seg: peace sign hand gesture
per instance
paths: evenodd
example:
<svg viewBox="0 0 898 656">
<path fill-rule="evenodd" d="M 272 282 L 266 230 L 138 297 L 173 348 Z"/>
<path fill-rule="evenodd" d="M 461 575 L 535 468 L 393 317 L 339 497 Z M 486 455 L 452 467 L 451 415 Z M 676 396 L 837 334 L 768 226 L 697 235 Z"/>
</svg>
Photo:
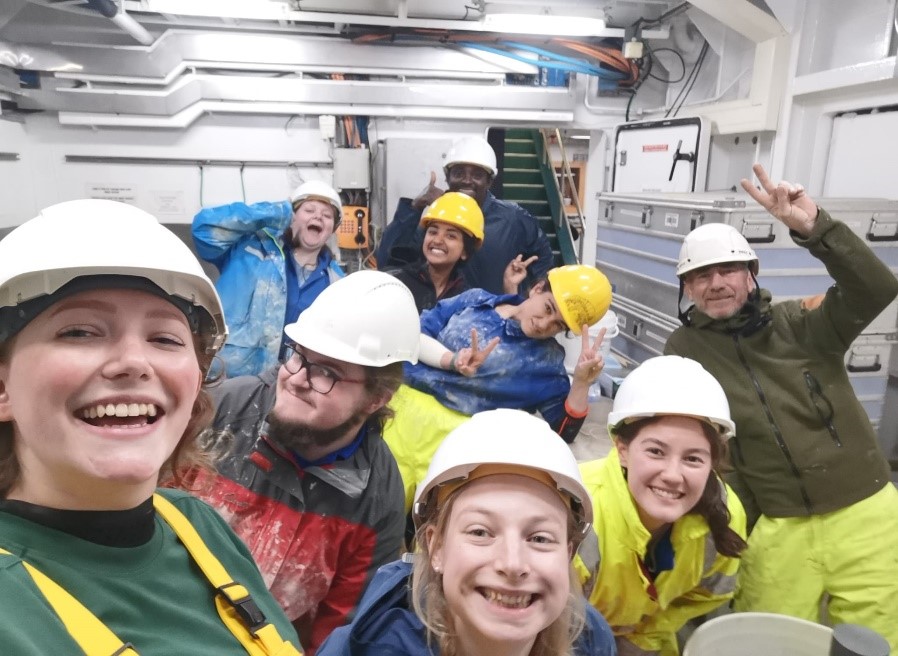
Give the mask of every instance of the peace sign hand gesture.
<svg viewBox="0 0 898 656">
<path fill-rule="evenodd" d="M 496 347 L 500 341 L 499 337 L 493 338 L 484 348 L 480 349 L 476 329 L 471 328 L 471 346 L 459 350 L 453 357 L 451 362 L 454 369 L 459 373 L 467 377 L 471 377 L 475 375 L 477 371 L 489 355 Z"/>
<path fill-rule="evenodd" d="M 575 380 L 590 385 L 598 378 L 604 367 L 604 358 L 600 349 L 606 333 L 606 328 L 601 328 L 595 340 L 591 345 L 588 332 L 589 325 L 583 325 L 581 335 L 581 352 L 574 369 L 573 376 Z"/>
<path fill-rule="evenodd" d="M 522 254 L 518 254 L 514 259 L 509 262 L 504 272 L 503 279 L 503 291 L 508 294 L 514 294 L 518 293 L 519 285 L 527 277 L 527 268 L 539 258 L 536 254 L 524 260 Z"/>
<path fill-rule="evenodd" d="M 741 186 L 753 199 L 765 208 L 768 212 L 781 221 L 791 230 L 796 232 L 803 237 L 809 237 L 815 225 L 818 212 L 816 204 L 805 192 L 803 187 L 782 181 L 777 185 L 773 184 L 762 165 L 754 164 L 753 170 L 761 185 L 761 190 L 757 189 L 748 179 L 741 179 Z"/>
</svg>

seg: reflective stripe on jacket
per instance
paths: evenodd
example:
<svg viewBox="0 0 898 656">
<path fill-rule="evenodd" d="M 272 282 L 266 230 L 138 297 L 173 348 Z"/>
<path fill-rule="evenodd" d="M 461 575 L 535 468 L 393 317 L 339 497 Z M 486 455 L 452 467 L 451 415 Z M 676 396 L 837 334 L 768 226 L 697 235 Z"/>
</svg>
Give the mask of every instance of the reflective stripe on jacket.
<svg viewBox="0 0 898 656">
<path fill-rule="evenodd" d="M 606 458 L 580 464 L 585 486 L 593 499 L 595 521 L 592 533 L 580 548 L 577 560 L 578 571 L 585 582 L 589 601 L 606 617 L 616 636 L 624 636 L 644 651 L 659 651 L 662 656 L 673 656 L 678 653 L 675 633 L 690 619 L 707 613 L 729 600 L 734 593 L 739 560 L 718 554 L 705 518 L 688 513 L 674 524 L 670 536 L 674 552 L 673 570 L 661 571 L 653 582 L 647 578 L 641 567 L 651 535 L 642 523 L 623 474 L 616 448 Z M 731 528 L 745 538 L 745 513 L 736 495 L 726 487 Z"/>
</svg>

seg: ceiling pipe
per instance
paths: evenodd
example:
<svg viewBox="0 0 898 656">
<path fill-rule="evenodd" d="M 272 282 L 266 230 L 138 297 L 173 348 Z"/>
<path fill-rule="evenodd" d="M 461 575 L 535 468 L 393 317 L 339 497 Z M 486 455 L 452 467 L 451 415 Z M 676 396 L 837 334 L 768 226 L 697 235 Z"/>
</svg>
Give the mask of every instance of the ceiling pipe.
<svg viewBox="0 0 898 656">
<path fill-rule="evenodd" d="M 88 0 L 87 6 L 109 19 L 120 28 L 131 36 L 136 40 L 143 45 L 151 45 L 154 41 L 153 36 L 131 16 L 125 12 L 124 8 L 120 8 L 113 0 Z"/>
<path fill-rule="evenodd" d="M 489 109 L 427 106 L 413 107 L 354 104 L 334 104 L 217 101 L 200 101 L 170 116 L 152 116 L 129 114 L 114 114 L 59 111 L 58 116 L 59 124 L 99 127 L 115 127 L 184 129 L 205 114 L 221 114 L 282 115 L 286 116 L 301 115 L 317 116 L 325 114 L 430 120 L 490 121 L 523 125 L 567 125 L 573 120 L 573 112 L 565 110 L 552 111 L 503 108 Z"/>
</svg>

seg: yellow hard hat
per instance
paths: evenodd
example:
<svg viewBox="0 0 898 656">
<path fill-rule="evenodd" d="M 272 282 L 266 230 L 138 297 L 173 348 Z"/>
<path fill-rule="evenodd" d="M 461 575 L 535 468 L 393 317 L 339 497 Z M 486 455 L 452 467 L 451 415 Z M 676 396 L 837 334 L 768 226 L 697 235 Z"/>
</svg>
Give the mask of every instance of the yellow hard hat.
<svg viewBox="0 0 898 656">
<path fill-rule="evenodd" d="M 576 335 L 580 335 L 584 324 L 591 326 L 600 320 L 610 307 L 612 296 L 611 284 L 605 275 L 594 267 L 586 265 L 568 265 L 553 269 L 548 272 L 548 281 L 562 317 L 569 328 Z"/>
<path fill-rule="evenodd" d="M 475 199 L 461 192 L 446 192 L 423 210 L 420 226 L 426 228 L 429 223 L 437 221 L 451 225 L 456 227 L 475 239 L 475 250 L 481 247 L 484 236 L 484 219 L 482 211 Z"/>
</svg>

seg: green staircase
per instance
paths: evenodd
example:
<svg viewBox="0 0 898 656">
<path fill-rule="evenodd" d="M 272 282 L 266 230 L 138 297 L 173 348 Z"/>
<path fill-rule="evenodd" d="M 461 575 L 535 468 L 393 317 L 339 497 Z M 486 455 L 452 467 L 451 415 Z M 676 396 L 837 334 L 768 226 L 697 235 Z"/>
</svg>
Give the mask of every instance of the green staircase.
<svg viewBox="0 0 898 656">
<path fill-rule="evenodd" d="M 555 173 L 543 151 L 542 136 L 538 130 L 526 129 L 508 129 L 505 133 L 502 189 L 504 199 L 518 203 L 536 217 L 549 240 L 553 251 L 556 266 L 577 263 L 577 255 L 568 231 L 561 222 L 566 220 L 555 182 Z"/>
</svg>

